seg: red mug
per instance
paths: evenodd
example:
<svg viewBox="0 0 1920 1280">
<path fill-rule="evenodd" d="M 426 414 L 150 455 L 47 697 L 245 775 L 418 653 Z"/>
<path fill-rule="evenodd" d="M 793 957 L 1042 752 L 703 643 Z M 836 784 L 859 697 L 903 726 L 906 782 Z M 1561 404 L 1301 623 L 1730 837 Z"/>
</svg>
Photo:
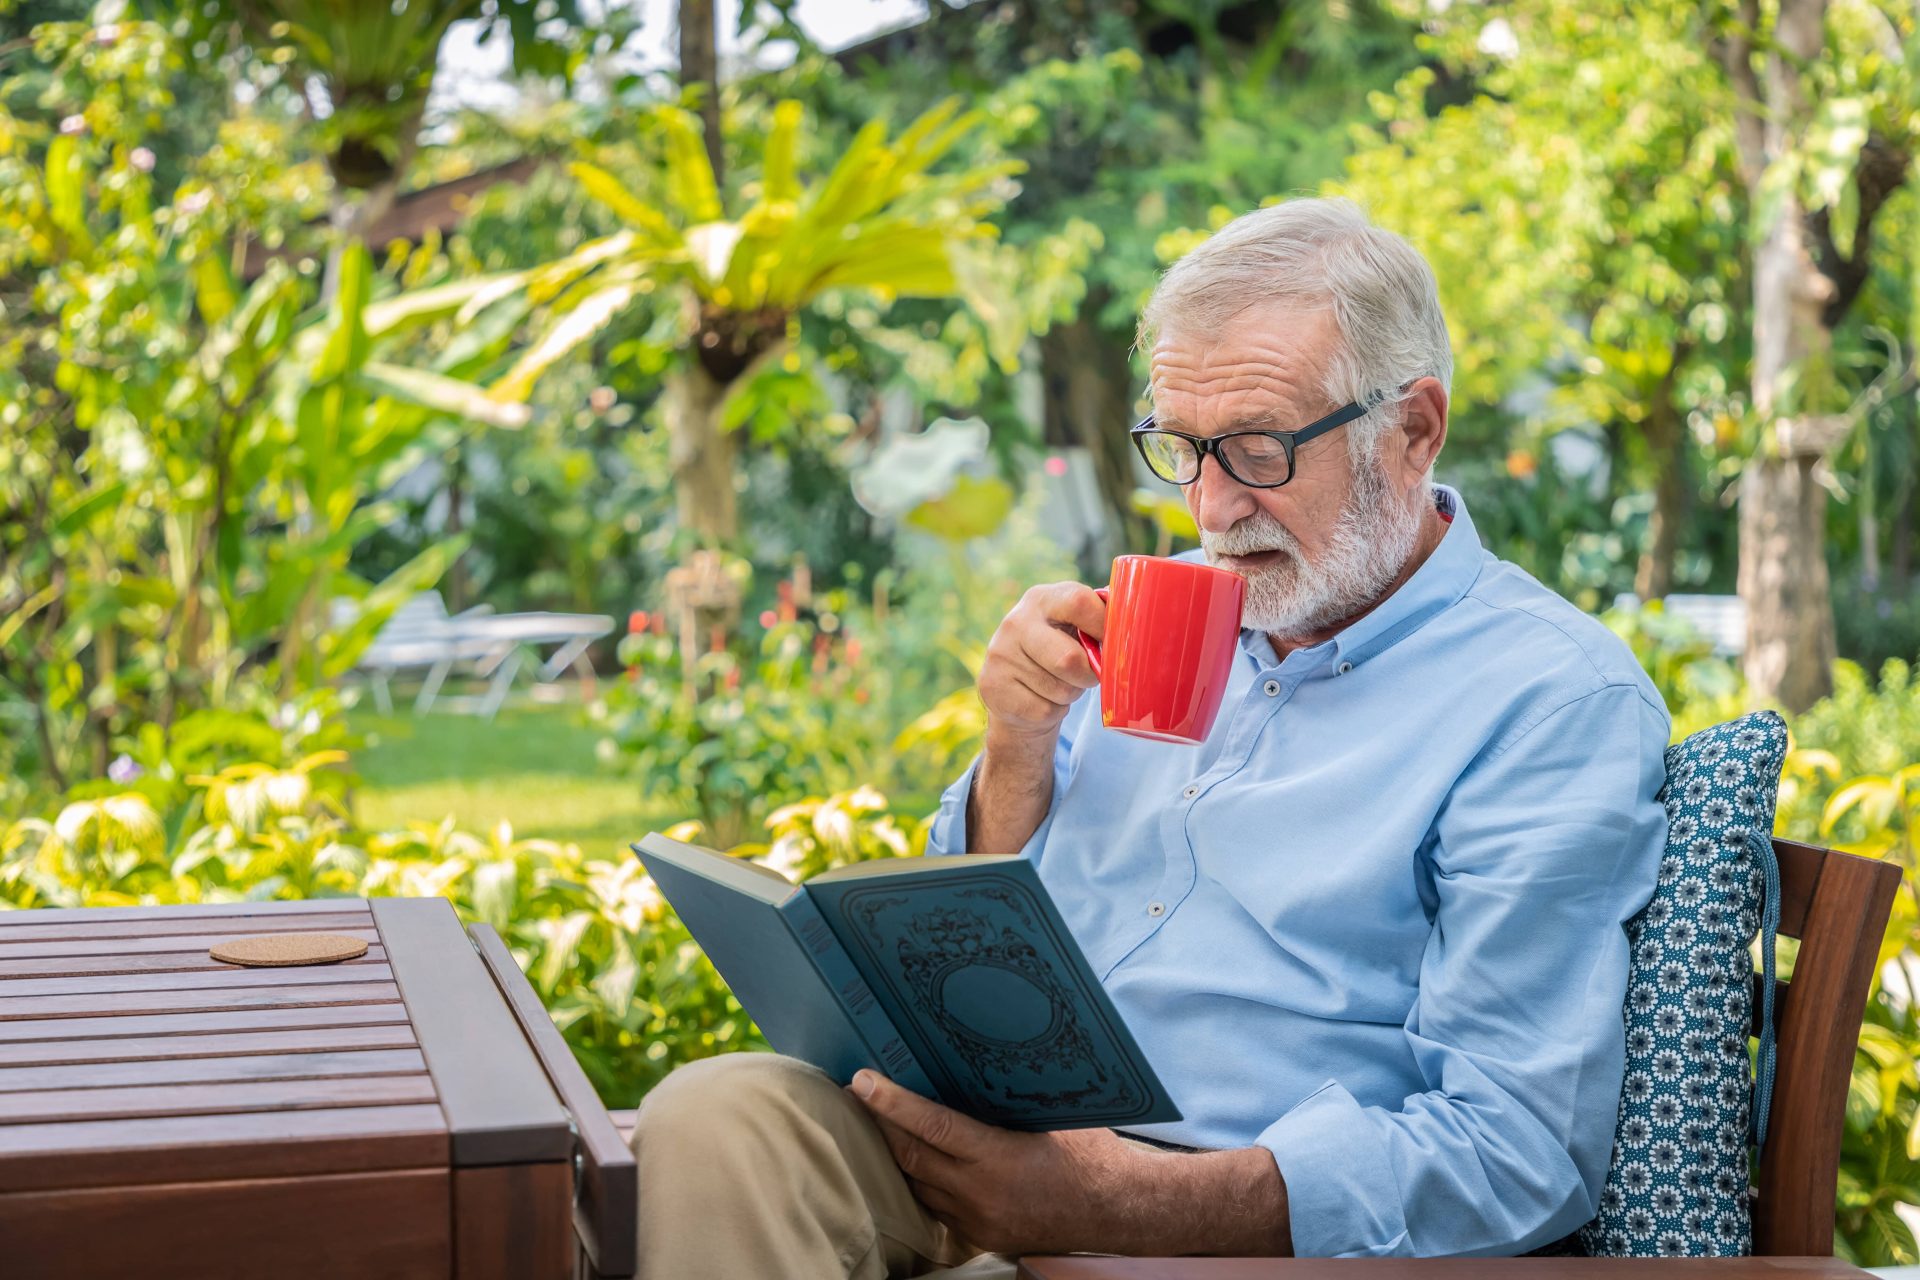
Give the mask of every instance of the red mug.
<svg viewBox="0 0 1920 1280">
<path fill-rule="evenodd" d="M 1194 744 L 1206 740 L 1219 711 L 1238 646 L 1245 582 L 1239 575 L 1196 562 L 1130 555 L 1114 559 L 1109 587 L 1096 590 L 1108 606 L 1103 641 L 1076 633 L 1101 682 L 1102 724 L 1120 732 L 1160 741 Z"/>
</svg>

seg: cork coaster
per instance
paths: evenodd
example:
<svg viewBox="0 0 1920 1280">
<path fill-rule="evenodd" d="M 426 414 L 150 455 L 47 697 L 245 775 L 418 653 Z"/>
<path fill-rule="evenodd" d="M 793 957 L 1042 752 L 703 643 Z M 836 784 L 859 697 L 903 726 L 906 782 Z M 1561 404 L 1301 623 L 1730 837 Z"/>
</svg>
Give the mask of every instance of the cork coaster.
<svg viewBox="0 0 1920 1280">
<path fill-rule="evenodd" d="M 214 960 L 253 967 L 271 967 L 322 964 L 356 958 L 367 953 L 368 943 L 345 935 L 322 933 L 282 933 L 230 939 L 210 948 L 209 953 Z"/>
</svg>

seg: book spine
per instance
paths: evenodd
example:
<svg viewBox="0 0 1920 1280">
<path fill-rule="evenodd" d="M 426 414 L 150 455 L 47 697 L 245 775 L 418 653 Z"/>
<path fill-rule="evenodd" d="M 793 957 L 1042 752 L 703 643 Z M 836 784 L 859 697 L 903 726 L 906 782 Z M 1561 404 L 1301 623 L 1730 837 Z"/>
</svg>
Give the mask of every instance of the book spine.
<svg viewBox="0 0 1920 1280">
<path fill-rule="evenodd" d="M 865 1042 L 874 1065 L 893 1081 L 925 1097 L 938 1099 L 940 1095 L 832 932 L 820 910 L 803 889 L 778 908 L 781 916 L 813 961 L 823 981 L 835 995 Z"/>
</svg>

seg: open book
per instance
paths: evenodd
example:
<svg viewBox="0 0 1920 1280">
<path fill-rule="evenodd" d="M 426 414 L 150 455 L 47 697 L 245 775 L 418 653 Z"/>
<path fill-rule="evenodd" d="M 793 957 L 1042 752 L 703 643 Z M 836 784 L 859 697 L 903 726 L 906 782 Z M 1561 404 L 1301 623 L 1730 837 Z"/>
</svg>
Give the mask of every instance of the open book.
<svg viewBox="0 0 1920 1280">
<path fill-rule="evenodd" d="M 1013 855 L 880 859 L 827 872 L 800 885 L 757 863 L 652 834 L 632 848 L 775 1050 L 815 1064 L 843 1085 L 863 1066 L 990 1124 L 1028 1130 L 1139 1125 L 1181 1118 L 1067 930 L 1031 863 Z"/>
</svg>

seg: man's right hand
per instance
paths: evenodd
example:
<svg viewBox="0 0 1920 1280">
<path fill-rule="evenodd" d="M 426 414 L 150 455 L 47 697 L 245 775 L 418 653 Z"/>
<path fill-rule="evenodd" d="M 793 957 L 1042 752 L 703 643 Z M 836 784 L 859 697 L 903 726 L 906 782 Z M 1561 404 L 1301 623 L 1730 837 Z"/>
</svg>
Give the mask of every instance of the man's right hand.
<svg viewBox="0 0 1920 1280">
<path fill-rule="evenodd" d="M 995 630 L 976 684 L 989 716 L 985 740 L 967 805 L 968 853 L 1018 853 L 1047 814 L 1054 784 L 1053 758 L 1061 724 L 1075 699 L 1099 682 L 1072 629 L 1077 628 L 1097 640 L 1103 639 L 1107 606 L 1092 589 L 1080 583 L 1055 583 L 1031 587 Z"/>
<path fill-rule="evenodd" d="M 1048 740 L 1049 744 L 1074 701 L 1099 680 L 1073 632 L 1077 628 L 1097 641 L 1103 638 L 1107 607 L 1093 589 L 1081 583 L 1061 582 L 1031 587 L 998 626 L 989 644 L 976 686 L 988 713 L 988 739 Z"/>
</svg>

